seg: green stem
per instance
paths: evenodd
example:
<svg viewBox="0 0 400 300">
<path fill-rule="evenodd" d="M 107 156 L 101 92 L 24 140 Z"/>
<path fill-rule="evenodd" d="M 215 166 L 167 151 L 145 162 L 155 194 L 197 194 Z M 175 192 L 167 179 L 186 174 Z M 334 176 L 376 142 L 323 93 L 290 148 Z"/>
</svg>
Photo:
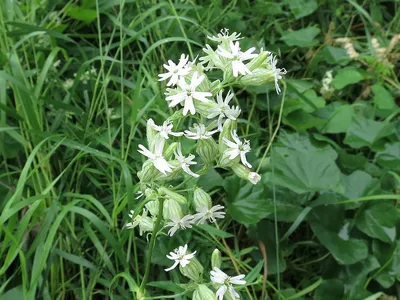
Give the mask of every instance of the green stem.
<svg viewBox="0 0 400 300">
<path fill-rule="evenodd" d="M 138 293 L 138 299 L 142 299 L 144 297 L 146 284 L 149 276 L 152 254 L 155 244 L 156 239 L 159 229 L 161 222 L 161 221 L 163 214 L 163 205 L 164 199 L 160 197 L 159 202 L 159 206 L 158 215 L 156 221 L 150 241 L 149 246 L 148 255 L 145 267 L 145 273 L 140 286 Z"/>
</svg>

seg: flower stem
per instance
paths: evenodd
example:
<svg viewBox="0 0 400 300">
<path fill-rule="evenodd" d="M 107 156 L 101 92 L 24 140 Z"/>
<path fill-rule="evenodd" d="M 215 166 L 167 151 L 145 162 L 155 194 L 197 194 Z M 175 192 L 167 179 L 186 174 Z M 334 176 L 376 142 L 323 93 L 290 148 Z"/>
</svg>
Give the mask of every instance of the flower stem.
<svg viewBox="0 0 400 300">
<path fill-rule="evenodd" d="M 145 289 L 149 275 L 151 262 L 152 254 L 155 244 L 156 239 L 159 229 L 161 222 L 161 221 L 163 214 L 163 206 L 164 198 L 160 198 L 159 201 L 159 205 L 158 214 L 153 230 L 149 245 L 147 261 L 146 262 L 145 269 L 145 273 L 142 280 L 138 293 L 138 299 L 142 299 L 144 297 L 145 293 Z"/>
</svg>

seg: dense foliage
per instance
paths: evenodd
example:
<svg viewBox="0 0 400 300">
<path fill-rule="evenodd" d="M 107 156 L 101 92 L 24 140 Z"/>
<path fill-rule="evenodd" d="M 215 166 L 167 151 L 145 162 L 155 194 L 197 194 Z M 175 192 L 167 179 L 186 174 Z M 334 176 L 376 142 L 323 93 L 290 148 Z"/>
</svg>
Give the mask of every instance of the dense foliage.
<svg viewBox="0 0 400 300">
<path fill-rule="evenodd" d="M 257 186 L 238 178 L 230 170 L 212 169 L 195 184 L 211 195 L 214 203 L 227 207 L 225 218 L 216 224 L 195 226 L 171 237 L 161 234 L 157 236 L 147 290 L 149 299 L 191 299 L 193 292 L 180 272 L 163 272 L 172 263 L 164 255 L 188 241 L 202 264 L 210 269 L 211 255 L 216 247 L 222 254 L 222 264 L 229 275 L 246 274 L 246 286 L 239 291 L 243 299 L 294 299 L 335 300 L 400 299 L 400 210 L 400 115 L 399 99 L 400 17 L 398 0 L 346 1 L 286 0 L 269 2 L 259 0 L 213 1 L 87 0 L 76 1 L 48 0 L 2 0 L 0 4 L 0 184 L 0 299 L 135 299 L 135 292 L 143 277 L 149 237 L 125 228 L 129 211 L 137 208 L 138 176 L 144 159 L 137 151 L 139 144 L 146 144 L 146 122 L 150 117 L 159 125 L 174 112 L 165 100 L 165 82 L 159 82 L 157 75 L 164 72 L 162 64 L 171 59 L 177 62 L 182 53 L 188 53 L 191 60 L 202 54 L 205 39 L 225 28 L 242 33 L 241 45 L 271 51 L 279 57 L 279 66 L 289 71 L 280 84 L 283 93 L 276 94 L 274 83 L 237 90 L 235 100 L 243 111 L 237 121 L 239 135 L 251 141 L 252 150 L 246 157 L 262 177 Z"/>
</svg>

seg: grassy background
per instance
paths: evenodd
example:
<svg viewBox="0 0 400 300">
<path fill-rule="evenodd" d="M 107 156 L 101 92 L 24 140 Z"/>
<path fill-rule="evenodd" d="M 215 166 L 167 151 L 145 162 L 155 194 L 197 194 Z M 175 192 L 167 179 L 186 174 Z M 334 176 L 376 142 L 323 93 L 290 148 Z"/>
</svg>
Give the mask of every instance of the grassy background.
<svg viewBox="0 0 400 300">
<path fill-rule="evenodd" d="M 212 35 L 224 28 L 243 33 L 242 48 L 254 46 L 272 51 L 280 57 L 279 67 L 288 69 L 287 81 L 283 97 L 275 95 L 273 85 L 239 91 L 238 96 L 242 110 L 242 134 L 252 141 L 252 161 L 260 163 L 260 158 L 270 156 L 272 138 L 279 127 L 282 114 L 285 130 L 315 133 L 343 149 L 344 133 L 331 134 L 324 132 L 309 114 L 290 115 L 307 89 L 319 95 L 319 88 L 326 71 L 352 65 L 365 80 L 341 90 L 334 96 L 352 105 L 356 101 L 372 103 L 371 85 L 383 81 L 395 102 L 399 95 L 398 66 L 399 46 L 394 47 L 389 66 L 376 60 L 371 40 L 375 35 L 386 48 L 395 34 L 400 32 L 399 1 L 181 1 L 85 0 L 79 1 L 35 0 L 2 0 L 0 6 L 0 162 L 0 299 L 102 299 L 111 295 L 116 299 L 134 299 L 130 291 L 140 280 L 146 248 L 146 239 L 123 229 L 129 209 L 135 209 L 136 174 L 143 161 L 136 149 L 145 136 L 145 121 L 151 116 L 158 124 L 170 114 L 163 95 L 164 86 L 156 81 L 163 63 L 169 59 L 176 60 L 182 52 L 190 54 L 192 59 L 199 55 L 208 35 Z M 187 234 L 204 254 L 200 257 L 204 262 L 215 246 L 220 247 L 241 272 L 252 273 L 254 284 L 241 294 L 247 299 L 258 299 L 261 295 L 286 299 L 322 299 L 315 290 L 330 279 L 321 292 L 341 290 L 333 279 L 343 280 L 365 270 L 365 278 L 361 280 L 367 294 L 359 292 L 331 299 L 354 299 L 383 291 L 389 295 L 399 294 L 398 275 L 391 275 L 395 282 L 385 289 L 374 281 L 368 286 L 377 270 L 397 259 L 397 248 L 388 251 L 389 257 L 376 268 L 340 269 L 343 275 L 328 275 L 330 265 L 335 264 L 330 252 L 325 249 L 308 224 L 302 222 L 308 212 L 301 211 L 294 217 L 280 218 L 274 189 L 273 201 L 253 231 L 235 218 L 228 217 L 219 226 L 234 236 L 215 235 L 197 229 Z M 157 271 L 172 243 L 163 237 L 155 257 L 151 281 L 168 281 L 167 274 Z M 341 37 L 351 37 L 355 42 L 357 51 L 368 57 L 352 63 L 345 51 L 332 40 Z M 179 287 L 165 283 L 153 283 L 154 294 L 163 295 L 179 292 Z M 213 172 L 213 178 L 202 184 L 215 192 L 215 201 L 225 201 L 225 193 L 210 182 L 223 179 Z M 391 117 L 387 122 L 397 122 L 398 105 L 387 115 L 373 115 L 374 120 Z M 264 274 L 262 259 L 268 253 L 268 276 Z M 280 243 L 278 236 L 289 231 L 291 237 Z M 370 161 L 377 149 L 362 153 Z M 259 166 L 264 173 L 268 168 L 268 159 Z M 183 279 L 171 273 L 173 282 L 178 283 Z M 262 237 L 259 233 L 267 231 L 275 234 Z M 346 87 L 352 79 L 340 79 Z M 345 216 L 350 219 L 354 218 L 357 210 Z M 286 96 L 288 101 L 283 111 L 281 105 Z M 390 193 L 397 199 L 395 187 Z M 295 197 L 287 191 L 286 198 Z M 311 103 L 319 103 L 314 96 Z M 398 177 L 398 168 L 392 169 Z M 398 203 L 392 202 L 395 211 Z"/>
</svg>

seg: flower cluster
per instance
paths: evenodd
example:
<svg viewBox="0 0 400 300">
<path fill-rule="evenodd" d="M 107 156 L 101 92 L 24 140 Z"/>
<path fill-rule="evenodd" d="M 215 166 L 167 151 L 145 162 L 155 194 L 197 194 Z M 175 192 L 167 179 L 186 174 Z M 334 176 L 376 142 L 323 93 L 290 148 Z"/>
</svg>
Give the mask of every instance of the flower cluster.
<svg viewBox="0 0 400 300">
<path fill-rule="evenodd" d="M 189 180 L 195 181 L 210 169 L 216 167 L 231 170 L 237 175 L 253 184 L 257 184 L 261 178 L 259 174 L 251 171 L 252 165 L 248 162 L 247 154 L 251 151 L 250 142 L 239 137 L 237 123 L 241 111 L 234 93 L 233 87 L 241 88 L 251 85 L 275 84 L 276 92 L 280 92 L 278 82 L 287 71 L 276 67 L 277 59 L 270 52 L 261 50 L 257 55 L 255 47 L 243 51 L 239 44 L 240 34 L 235 33 L 231 34 L 225 29 L 215 36 L 208 39 L 219 44 L 213 49 L 208 43 L 203 50 L 206 55 L 192 61 L 183 53 L 178 62 L 170 61 L 163 65 L 166 71 L 159 75 L 159 81 L 166 81 L 165 98 L 170 108 L 181 108 L 161 124 L 157 124 L 152 119 L 148 119 L 146 128 L 147 146 L 140 144 L 137 151 L 147 158 L 138 174 L 140 181 L 140 194 L 142 211 L 129 213 L 130 221 L 126 226 L 128 229 L 139 228 L 140 235 L 146 232 L 157 234 L 156 223 L 161 225 L 171 237 L 181 230 L 189 229 L 199 224 L 214 223 L 225 217 L 224 205 L 213 204 L 209 194 L 194 184 L 193 190 L 180 188 Z M 195 282 L 202 276 L 203 267 L 195 256 L 196 251 L 189 253 L 187 244 L 170 253 L 167 258 L 175 262 L 165 271 L 170 271 L 178 267 L 181 273 Z M 227 292 L 233 300 L 239 298 L 239 294 L 233 289 L 233 284 L 244 284 L 244 275 L 230 277 L 220 270 L 220 265 L 214 265 L 209 279 L 217 291 L 212 297 L 222 299 Z M 201 299 L 210 291 L 206 285 L 199 284 L 194 294 Z M 223 79 L 211 81 L 206 73 L 218 69 L 223 72 Z M 231 104 L 234 99 L 237 105 Z M 186 146 L 195 143 L 191 148 Z M 182 128 L 186 122 L 188 127 Z"/>
</svg>

